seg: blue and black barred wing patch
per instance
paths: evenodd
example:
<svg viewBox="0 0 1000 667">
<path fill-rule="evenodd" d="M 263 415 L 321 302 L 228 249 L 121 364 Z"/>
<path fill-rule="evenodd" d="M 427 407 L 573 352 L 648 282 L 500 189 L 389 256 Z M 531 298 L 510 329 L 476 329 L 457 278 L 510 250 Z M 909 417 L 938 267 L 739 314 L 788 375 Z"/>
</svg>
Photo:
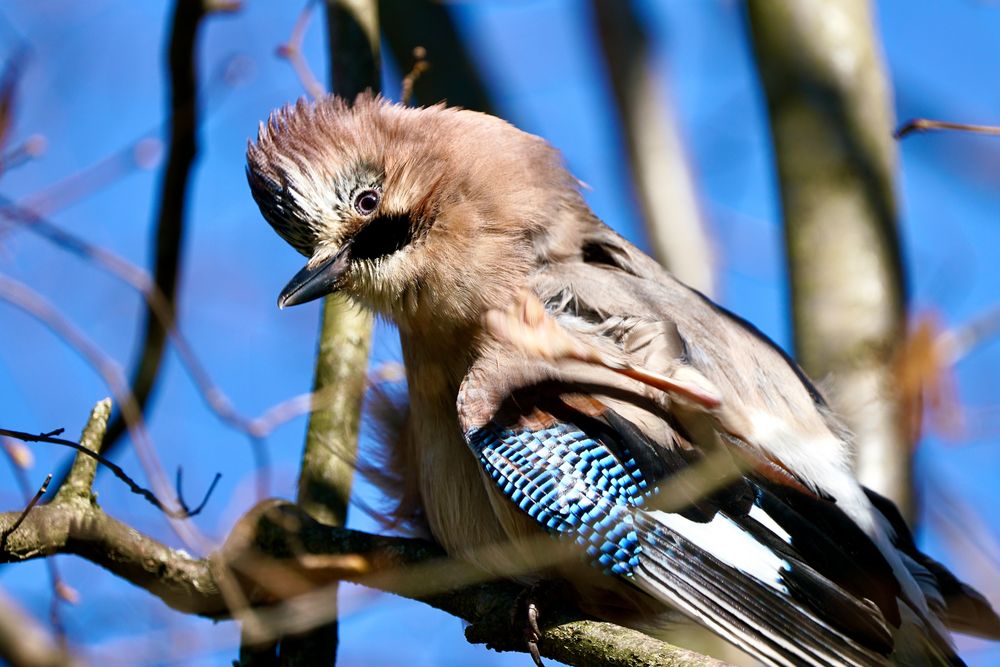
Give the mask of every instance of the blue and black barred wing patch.
<svg viewBox="0 0 1000 667">
<path fill-rule="evenodd" d="M 844 593 L 840 588 L 791 557 L 787 542 L 781 549 L 772 543 L 788 536 L 758 505 L 736 521 L 723 510 L 702 521 L 655 509 L 656 484 L 648 481 L 626 445 L 610 436 L 593 437 L 568 421 L 523 419 L 505 427 L 493 422 L 466 431 L 468 444 L 501 492 L 548 531 L 583 547 L 592 563 L 608 574 L 622 576 L 653 597 L 685 613 L 767 663 L 785 666 L 883 665 L 892 647 L 892 639 L 876 608 Z"/>
<path fill-rule="evenodd" d="M 630 575 L 638 563 L 640 549 L 634 523 L 633 510 L 642 504 L 648 485 L 634 459 L 629 457 L 620 458 L 600 440 L 589 436 L 572 424 L 557 421 L 546 427 L 511 426 L 502 427 L 491 422 L 467 432 L 466 439 L 484 469 L 505 496 L 550 532 L 571 540 L 583 548 L 592 562 L 609 574 Z"/>
</svg>

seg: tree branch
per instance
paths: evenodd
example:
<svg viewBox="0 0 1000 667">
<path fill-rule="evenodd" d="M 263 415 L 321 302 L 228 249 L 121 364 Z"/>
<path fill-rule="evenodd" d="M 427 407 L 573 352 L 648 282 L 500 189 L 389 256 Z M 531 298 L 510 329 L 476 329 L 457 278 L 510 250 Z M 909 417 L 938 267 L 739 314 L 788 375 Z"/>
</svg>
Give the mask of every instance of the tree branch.
<svg viewBox="0 0 1000 667">
<path fill-rule="evenodd" d="M 714 254 L 699 204 L 698 196 L 675 115 L 655 64 L 649 38 L 633 0 L 592 0 L 596 24 L 618 113 L 637 201 L 657 260 L 684 282 L 710 296 L 715 293 L 716 282 Z"/>
<path fill-rule="evenodd" d="M 98 457 L 77 454 L 74 459 L 65 481 L 57 491 L 55 497 L 56 501 L 67 501 L 74 497 L 90 499 L 98 462 Z M 110 398 L 105 398 L 97 403 L 92 410 L 87 423 L 83 430 L 79 444 L 85 449 L 94 453 L 99 452 L 107 430 L 107 424 L 111 413 L 112 403 Z"/>
<path fill-rule="evenodd" d="M 339 295 L 330 295 L 324 301 L 313 388 L 317 395 L 325 396 L 322 404 L 316 403 L 310 417 L 298 483 L 298 502 L 307 514 L 318 521 L 331 526 L 344 526 L 353 481 L 372 327 L 372 317 Z M 331 92 L 351 102 L 364 90 L 379 91 L 381 74 L 377 4 L 374 0 L 326 0 Z M 335 610 L 325 625 L 312 626 L 305 635 L 283 638 L 278 647 L 283 665 L 335 665 L 338 644 L 338 632 Z M 267 664 L 271 654 L 266 647 L 258 652 L 244 642 L 242 652 L 245 667 Z M 336 592 L 334 587 L 328 594 L 335 609 Z"/>
<path fill-rule="evenodd" d="M 71 667 L 79 664 L 52 640 L 41 626 L 11 601 L 0 595 L 0 661 L 15 667 Z"/>
<path fill-rule="evenodd" d="M 224 547 L 210 558 L 196 559 L 182 551 L 171 549 L 105 514 L 94 502 L 65 502 L 34 508 L 0 554 L 0 562 L 15 562 L 57 554 L 76 554 L 152 593 L 178 611 L 223 619 L 229 615 L 215 578 L 219 568 L 226 567 L 236 574 L 253 605 L 274 605 L 259 610 L 258 618 L 268 634 L 251 638 L 254 645 L 321 625 L 337 614 L 327 585 L 341 578 L 426 603 L 467 621 L 466 639 L 503 651 L 524 651 L 523 633 L 511 625 L 510 612 L 523 587 L 511 582 L 482 582 L 485 576 L 464 563 L 448 559 L 437 546 L 422 540 L 380 536 L 321 524 L 287 501 L 268 501 L 260 504 L 240 521 Z M 723 664 L 704 656 L 671 646 L 633 630 L 583 618 L 572 608 L 547 608 L 540 648 L 543 655 L 574 665 L 652 667 Z M 9 526 L 20 513 L 0 513 L 0 532 Z"/>
<path fill-rule="evenodd" d="M 807 1 L 790 3 L 753 0 L 748 6 L 759 71 L 766 91 L 780 183 L 791 286 L 796 355 L 803 367 L 815 378 L 831 377 L 831 400 L 855 435 L 857 473 L 862 482 L 894 500 L 906 515 L 912 508 L 910 445 L 905 434 L 892 362 L 905 331 L 905 290 L 898 234 L 894 182 L 896 156 L 889 86 L 880 54 L 869 3 L 864 0 Z"/>
</svg>

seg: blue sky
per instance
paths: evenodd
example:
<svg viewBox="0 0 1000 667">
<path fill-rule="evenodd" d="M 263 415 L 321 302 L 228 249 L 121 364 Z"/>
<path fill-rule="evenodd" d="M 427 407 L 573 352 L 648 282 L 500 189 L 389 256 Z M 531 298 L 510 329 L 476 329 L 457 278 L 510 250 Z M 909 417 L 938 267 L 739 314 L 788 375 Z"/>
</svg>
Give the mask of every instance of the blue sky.
<svg viewBox="0 0 1000 667">
<path fill-rule="evenodd" d="M 200 37 L 199 68 L 204 86 L 199 159 L 194 173 L 180 295 L 180 325 L 214 378 L 243 414 L 254 415 L 282 399 L 309 389 L 318 310 L 315 304 L 278 312 L 275 295 L 303 261 L 265 225 L 247 191 L 243 170 L 244 143 L 271 109 L 304 93 L 288 64 L 273 55 L 290 32 L 301 3 L 247 1 L 242 13 L 209 18 Z M 779 209 L 766 118 L 739 1 L 648 0 L 640 5 L 676 109 L 720 259 L 721 302 L 752 321 L 785 348 L 790 341 Z M 28 56 L 19 92 L 14 141 L 39 132 L 47 138 L 46 154 L 0 178 L 0 194 L 22 201 L 145 137 L 159 137 L 165 103 L 162 55 L 170 8 L 164 2 L 16 0 L 0 8 L 0 42 L 5 57 L 26 44 Z M 587 199 L 600 217 L 640 245 L 646 243 L 626 186 L 623 154 L 587 3 L 577 0 L 464 0 L 453 5 L 465 38 L 494 95 L 499 114 L 559 147 L 576 175 L 591 186 Z M 1000 139 L 952 134 L 915 136 L 900 144 L 899 187 L 904 254 L 915 312 L 933 311 L 950 327 L 997 306 L 1000 280 Z M 895 0 L 876 4 L 899 119 L 926 116 L 999 124 L 1000 4 L 982 1 L 942 3 Z M 221 485 L 197 525 L 220 539 L 253 501 L 253 461 L 245 438 L 221 424 L 205 407 L 173 353 L 169 354 L 150 418 L 151 432 L 167 471 L 182 464 L 193 496 L 221 471 Z M 960 441 L 928 437 L 916 453 L 916 470 L 923 518 L 933 518 L 942 491 L 974 508 L 993 545 L 1000 541 L 1000 483 L 999 344 L 988 341 L 956 367 L 959 392 L 978 428 Z M 155 628 L 162 650 L 179 650 L 177 664 L 224 665 L 234 656 L 237 629 L 175 614 L 143 592 L 78 559 L 60 557 L 65 579 L 81 592 L 82 604 L 63 610 L 71 641 L 118 652 L 128 640 Z M 38 324 L 0 303 L 0 425 L 34 432 L 63 427 L 76 434 L 92 404 L 109 392 L 89 368 Z M 31 284 L 126 368 L 135 350 L 140 297 L 94 267 L 22 231 L 0 235 L 0 272 Z M 499 655 L 465 643 L 460 622 L 414 603 L 347 588 L 346 602 L 365 601 L 342 625 L 342 664 L 441 664 L 524 665 L 524 655 Z M 109 182 L 51 213 L 56 223 L 146 266 L 159 172 L 125 166 Z M 923 522 L 918 536 L 925 547 L 1000 602 L 995 550 L 991 570 L 976 566 L 987 539 L 973 531 L 976 545 L 949 543 L 936 518 Z M 107 474 L 96 484 L 102 504 L 110 513 L 163 540 L 173 540 L 164 520 Z M 275 466 L 273 494 L 292 497 L 305 423 L 301 418 L 281 427 L 267 442 Z M 0 568 L 0 584 L 45 619 L 49 592 L 41 562 Z M 394 332 L 380 325 L 373 348 L 376 361 L 398 357 Z M 65 452 L 37 446 L 33 481 L 58 466 Z M 305 51 L 317 72 L 324 72 L 320 21 L 313 21 Z M 962 640 L 972 665 L 1000 662 L 1000 649 Z M 8 469 L 0 464 L 0 502 L 5 509 L 21 505 Z M 235 58 L 245 72 L 239 85 L 222 84 L 216 73 Z M 140 468 L 133 454 L 124 451 L 119 462 L 137 475 Z M 353 512 L 352 526 L 371 528 L 362 512 Z M 386 88 L 392 94 L 399 76 L 388 74 Z"/>
</svg>

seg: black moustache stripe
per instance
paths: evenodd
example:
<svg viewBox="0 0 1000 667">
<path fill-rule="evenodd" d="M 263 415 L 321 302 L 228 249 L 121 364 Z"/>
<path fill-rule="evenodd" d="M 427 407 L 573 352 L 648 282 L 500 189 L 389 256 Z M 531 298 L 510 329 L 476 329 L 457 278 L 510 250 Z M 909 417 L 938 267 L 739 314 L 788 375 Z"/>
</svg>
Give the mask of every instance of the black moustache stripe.
<svg viewBox="0 0 1000 667">
<path fill-rule="evenodd" d="M 355 235 L 352 242 L 351 257 L 354 260 L 368 259 L 373 260 L 388 256 L 400 250 L 410 244 L 414 239 L 412 221 L 409 216 L 401 215 L 394 216 L 379 216 L 373 219 Z"/>
</svg>

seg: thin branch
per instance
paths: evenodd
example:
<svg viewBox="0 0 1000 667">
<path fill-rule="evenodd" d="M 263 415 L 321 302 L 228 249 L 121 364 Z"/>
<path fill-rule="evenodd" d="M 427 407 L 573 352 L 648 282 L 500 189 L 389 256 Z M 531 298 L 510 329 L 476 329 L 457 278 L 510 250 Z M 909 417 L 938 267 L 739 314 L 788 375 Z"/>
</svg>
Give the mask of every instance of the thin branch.
<svg viewBox="0 0 1000 667">
<path fill-rule="evenodd" d="M 400 104 L 407 106 L 409 105 L 413 96 L 414 86 L 419 79 L 430 67 L 426 59 L 426 49 L 422 46 L 415 46 L 412 52 L 414 62 L 408 73 L 404 77 L 401 84 L 400 99 Z"/>
<path fill-rule="evenodd" d="M 0 165 L 4 171 L 8 171 L 24 164 L 42 155 L 45 151 L 47 147 L 47 141 L 43 135 L 36 134 L 30 136 L 3 155 L 0 159 Z"/>
<path fill-rule="evenodd" d="M 417 48 L 425 49 L 427 67 L 422 69 L 420 78 L 404 79 L 400 99 L 405 105 L 409 88 L 412 83 L 412 95 L 419 104 L 428 105 L 446 101 L 449 105 L 491 113 L 496 113 L 489 92 L 456 23 L 453 11 L 439 0 L 378 0 L 381 27 L 385 42 L 399 70 L 404 71 Z"/>
<path fill-rule="evenodd" d="M 169 117 L 130 141 L 94 162 L 69 175 L 61 177 L 58 181 L 22 198 L 15 205 L 7 198 L 2 198 L 5 207 L 12 204 L 28 214 L 24 219 L 51 215 L 113 184 L 135 168 L 150 169 L 158 165 L 164 142 L 157 136 L 165 130 Z M 246 55 L 229 55 L 215 65 L 211 77 L 198 94 L 210 104 L 203 114 L 205 118 L 218 107 L 224 97 L 218 91 L 227 92 L 243 81 L 248 71 Z M 7 168 L 16 166 L 43 153 L 47 146 L 46 137 L 37 134 L 29 137 L 3 159 Z M 9 233 L 9 229 L 0 229 L 0 238 Z M 13 164 L 6 161 L 13 159 Z"/>
<path fill-rule="evenodd" d="M 74 456 L 70 469 L 54 497 L 54 501 L 66 501 L 76 498 L 89 502 L 94 501 L 93 486 L 99 461 L 93 456 L 78 454 Z M 96 403 L 82 432 L 79 443 L 92 454 L 97 452 L 105 435 L 112 408 L 111 398 L 105 398 Z"/>
<path fill-rule="evenodd" d="M 41 511 L 57 507 L 78 509 L 85 515 L 73 520 L 86 522 L 78 538 L 86 542 L 90 530 L 100 530 L 104 517 L 90 488 L 95 472 L 90 458 L 83 452 L 78 452 L 64 486 L 49 505 L 36 509 Z M 230 614 L 255 629 L 257 622 L 247 600 L 237 582 L 225 566 L 213 572 L 213 583 Z M 104 437 L 111 406 L 106 398 L 95 405 L 79 444 L 95 455 Z M 170 526 L 182 541 L 193 550 L 206 553 L 212 545 L 192 523 L 168 518 Z M 133 433 L 133 439 L 139 456 L 155 486 L 163 487 L 162 472 L 154 452 L 141 448 L 150 444 L 143 439 L 145 432 L 140 428 Z M 43 304 L 34 303 L 29 298 L 24 305 L 37 317 L 60 333 L 79 336 L 68 324 L 46 311 Z M 107 532 L 112 550 L 134 547 L 138 534 L 127 527 L 122 531 L 113 523 Z M 135 571 L 126 569 L 118 574 L 131 581 L 130 576 L 163 579 L 150 585 L 172 587 L 171 571 L 166 565 L 156 570 Z M 148 567 L 156 558 L 147 553 L 156 546 L 145 545 L 139 552 L 142 568 Z M 22 540 L 24 528 L 10 540 L 11 553 L 16 553 L 16 547 Z M 125 379 L 116 376 L 106 379 L 111 384 L 122 385 Z M 14 296 L 24 299 L 25 295 L 15 290 Z M 129 560 L 112 553 L 111 558 Z M 137 421 L 129 423 L 142 425 L 141 415 Z M 35 555 L 44 555 L 40 549 Z M 123 413 L 130 415 L 127 407 Z M 47 437 L 56 437 L 54 432 Z M 46 530 L 52 526 L 44 524 Z"/>
<path fill-rule="evenodd" d="M 0 195 L 0 215 L 27 228 L 62 249 L 92 263 L 140 293 L 149 308 L 164 326 L 169 326 L 169 334 L 180 361 L 206 405 L 224 424 L 243 433 L 252 440 L 261 440 L 271 434 L 277 427 L 298 416 L 310 412 L 312 404 L 325 402 L 324 396 L 315 392 L 308 392 L 279 402 L 251 418 L 238 411 L 229 397 L 213 380 L 176 321 L 171 322 L 170 307 L 167 298 L 144 269 L 107 249 L 90 243 L 83 238 L 59 227 L 50 221 Z"/>
<path fill-rule="evenodd" d="M 123 414 L 129 427 L 133 446 L 155 494 L 159 497 L 165 497 L 169 494 L 170 488 L 138 407 L 119 366 L 47 301 L 28 287 L 8 277 L 0 275 L 0 300 L 6 301 L 36 319 L 76 352 L 98 373 L 111 391 Z M 201 534 L 191 522 L 175 520 L 170 514 L 166 514 L 170 527 L 189 548 L 202 552 L 211 549 L 211 542 Z"/>
<path fill-rule="evenodd" d="M 0 435 L 17 439 L 23 442 L 46 443 L 68 447 L 97 461 L 110 470 L 119 479 L 127 485 L 131 492 L 141 496 L 168 516 L 172 518 L 189 518 L 200 513 L 222 474 L 218 473 L 209 487 L 204 500 L 198 506 L 195 510 L 189 511 L 183 501 L 179 498 L 180 509 L 171 509 L 151 491 L 139 485 L 117 464 L 98 453 L 77 442 L 56 437 L 64 429 L 60 429 L 48 433 L 34 434 L 0 427 Z M 180 470 L 178 470 L 178 494 L 180 491 Z M 40 493 L 44 494 L 48 484 L 48 479 Z"/>
<path fill-rule="evenodd" d="M 61 613 L 61 602 L 75 603 L 78 599 L 78 593 L 63 581 L 55 559 L 46 559 L 46 567 L 52 592 L 49 609 L 50 623 L 60 646 L 66 647 L 66 632 Z M 15 477 L 22 494 L 26 498 L 30 496 L 31 492 L 30 482 L 27 474 L 28 462 L 23 460 L 24 455 L 20 456 L 16 455 L 15 443 L 19 448 L 24 446 L 9 439 L 4 439 L 4 450 L 10 460 Z M 40 500 L 52 478 L 50 473 L 40 490 L 29 503 L 24 515 Z M 8 538 L 16 529 L 16 525 L 5 534 L 0 542 L 0 550 L 6 543 Z M 27 456 L 31 457 L 30 450 L 25 449 Z"/>
<path fill-rule="evenodd" d="M 1000 306 L 994 306 L 964 323 L 941 333 L 936 341 L 945 360 L 950 364 L 955 364 L 972 351 L 985 342 L 996 338 L 1000 332 Z"/>
<path fill-rule="evenodd" d="M 939 130 L 950 130 L 991 135 L 1000 135 L 1000 126 L 971 124 L 920 118 L 909 120 L 894 131 L 893 136 L 897 139 L 901 139 L 916 133 Z"/>
<path fill-rule="evenodd" d="M 53 478 L 50 472 L 44 481 L 32 498 L 29 501 L 16 521 L 10 527 L 0 534 L 0 549 L 4 548 L 10 535 L 15 532 L 27 516 L 46 492 L 49 484 Z"/>
<path fill-rule="evenodd" d="M 310 97 L 318 98 L 326 94 L 326 89 L 314 75 L 304 55 L 302 47 L 304 39 L 316 0 L 307 0 L 295 23 L 291 34 L 286 43 L 279 46 L 276 52 L 278 56 L 287 59 L 292 66 L 302 85 Z"/>
<path fill-rule="evenodd" d="M 182 474 L 183 468 L 178 466 L 176 476 L 176 493 L 179 505 L 187 517 L 195 516 L 203 510 L 221 478 L 222 474 L 217 472 L 205 493 L 200 503 L 194 509 L 190 509 L 184 498 L 182 480 Z"/>
<path fill-rule="evenodd" d="M 28 209 L 19 206 L 0 196 L 0 203 L 7 203 L 0 211 L 7 219 L 20 223 L 57 246 L 95 264 L 137 291 L 143 296 L 148 308 L 167 331 L 183 367 L 187 372 L 199 394 L 209 408 L 224 424 L 245 434 L 249 439 L 255 460 L 258 477 L 258 495 L 265 498 L 269 486 L 268 455 L 264 438 L 282 421 L 275 419 L 260 424 L 260 419 L 247 418 L 235 409 L 231 400 L 214 381 L 173 318 L 170 301 L 145 270 L 110 251 L 62 229 Z"/>
</svg>

